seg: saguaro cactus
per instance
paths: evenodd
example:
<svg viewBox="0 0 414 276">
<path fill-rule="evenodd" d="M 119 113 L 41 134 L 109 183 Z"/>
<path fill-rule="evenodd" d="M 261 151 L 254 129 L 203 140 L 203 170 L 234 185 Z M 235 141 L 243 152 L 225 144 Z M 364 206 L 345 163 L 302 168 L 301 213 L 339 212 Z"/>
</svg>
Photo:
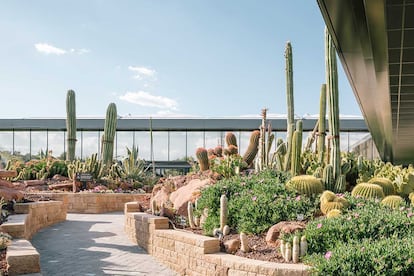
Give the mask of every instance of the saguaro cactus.
<svg viewBox="0 0 414 276">
<path fill-rule="evenodd" d="M 104 129 L 104 133 L 102 138 L 102 142 L 103 146 L 102 147 L 103 163 L 109 167 L 111 166 L 113 159 L 114 140 L 116 131 L 117 121 L 117 111 L 115 103 L 110 103 L 107 109 Z"/>
<path fill-rule="evenodd" d="M 337 69 L 336 52 L 333 44 L 332 39 L 326 28 L 325 29 L 325 55 L 327 87 L 327 95 L 329 107 L 329 126 L 331 137 L 332 143 L 332 147 L 330 157 L 330 163 L 333 167 L 333 173 L 335 181 L 341 173 L 340 168 L 341 157 L 340 154 L 339 111 L 339 107 L 338 100 L 339 97 L 338 92 L 338 76 Z"/>
<path fill-rule="evenodd" d="M 291 145 L 294 128 L 294 108 L 293 85 L 293 70 L 292 53 L 292 49 L 291 44 L 288 40 L 285 50 L 286 78 L 286 84 L 287 106 L 287 137 L 286 137 L 288 145 L 287 150 L 287 154 L 285 157 L 285 170 L 288 170 L 290 167 L 291 149 Z"/>
<path fill-rule="evenodd" d="M 67 117 L 66 121 L 67 135 L 67 145 L 66 160 L 71 161 L 75 160 L 75 154 L 76 140 L 77 142 L 76 135 L 76 112 L 75 93 L 72 89 L 67 91 L 66 102 L 66 109 Z"/>
<path fill-rule="evenodd" d="M 320 99 L 319 123 L 318 136 L 317 144 L 318 156 L 318 162 L 321 164 L 325 163 L 324 162 L 325 148 L 326 124 L 325 119 L 326 121 L 326 84 L 322 84 L 321 88 Z"/>
</svg>

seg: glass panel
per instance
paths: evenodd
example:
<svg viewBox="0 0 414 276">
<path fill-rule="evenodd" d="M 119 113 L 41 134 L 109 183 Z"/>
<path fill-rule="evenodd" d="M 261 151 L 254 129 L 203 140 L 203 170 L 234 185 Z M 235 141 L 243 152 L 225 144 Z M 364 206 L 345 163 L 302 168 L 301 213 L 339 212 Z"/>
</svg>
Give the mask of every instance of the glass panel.
<svg viewBox="0 0 414 276">
<path fill-rule="evenodd" d="M 12 153 L 13 149 L 13 132 L 11 131 L 1 131 L 0 134 L 0 142 L 1 140 L 0 147 L 0 151 L 2 152 L 6 151 L 7 152 Z"/>
<path fill-rule="evenodd" d="M 168 132 L 160 131 L 156 132 L 153 132 L 154 145 L 153 150 L 154 148 L 154 160 L 159 161 L 164 161 L 168 160 Z"/>
<path fill-rule="evenodd" d="M 65 159 L 64 153 L 66 149 L 64 148 L 66 145 L 66 141 L 64 141 L 64 133 L 63 131 L 57 132 L 58 131 L 54 132 L 48 132 L 48 149 L 52 156 L 63 160 Z"/>
<path fill-rule="evenodd" d="M 148 131 L 136 131 L 135 134 L 135 143 L 138 147 L 139 154 L 138 152 L 138 154 L 139 158 L 149 161 L 151 160 L 150 147 L 150 132 Z"/>
<path fill-rule="evenodd" d="M 187 152 L 186 151 L 186 133 L 184 132 L 170 132 L 170 145 L 169 156 L 169 160 L 185 160 Z"/>
<path fill-rule="evenodd" d="M 30 132 L 28 131 L 15 131 L 15 150 L 14 154 L 17 156 L 22 156 L 25 161 L 29 161 L 31 159 L 30 150 Z"/>
<path fill-rule="evenodd" d="M 46 155 L 48 150 L 47 146 L 47 131 L 32 131 L 31 134 L 31 147 L 32 159 L 37 159 L 44 158 Z"/>
<path fill-rule="evenodd" d="M 122 160 L 127 157 L 127 150 L 126 148 L 132 149 L 133 143 L 133 138 L 134 133 L 133 132 L 123 131 L 118 131 L 116 135 L 116 142 L 117 148 L 116 153 L 116 157 L 118 160 Z"/>
<path fill-rule="evenodd" d="M 202 132 L 187 132 L 187 153 L 190 158 L 190 156 L 196 159 L 195 153 L 197 148 L 202 147 L 204 147 L 204 133 Z"/>
<path fill-rule="evenodd" d="M 94 153 L 98 153 L 100 146 L 100 139 L 99 134 L 101 134 L 97 131 L 83 131 L 82 134 L 82 144 L 78 141 L 76 144 L 76 148 L 82 146 L 82 159 L 85 159 L 84 160 L 89 157 Z"/>
<path fill-rule="evenodd" d="M 221 136 L 221 132 L 206 131 L 205 134 L 205 148 L 208 149 L 213 149 L 218 146 L 223 146 Z"/>
</svg>

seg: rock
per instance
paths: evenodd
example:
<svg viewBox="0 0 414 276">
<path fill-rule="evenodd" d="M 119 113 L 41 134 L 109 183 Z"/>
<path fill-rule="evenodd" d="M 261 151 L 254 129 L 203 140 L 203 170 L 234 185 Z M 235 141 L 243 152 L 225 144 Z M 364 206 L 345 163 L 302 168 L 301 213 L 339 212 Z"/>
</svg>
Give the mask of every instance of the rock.
<svg viewBox="0 0 414 276">
<path fill-rule="evenodd" d="M 46 181 L 44 180 L 25 180 L 23 183 L 27 186 L 38 186 L 45 185 L 46 183 Z"/>
<path fill-rule="evenodd" d="M 157 209 L 161 209 L 161 206 L 164 205 L 164 206 L 168 204 L 166 204 L 169 200 L 169 198 L 171 191 L 168 186 L 159 186 L 161 187 L 157 187 L 156 191 L 154 193 L 155 188 L 154 186 L 153 195 L 150 202 L 155 201 L 156 203 Z"/>
<path fill-rule="evenodd" d="M 302 222 L 290 221 L 291 222 L 286 221 L 282 221 L 272 226 L 268 231 L 265 239 L 267 243 L 272 245 L 276 245 L 276 241 L 278 240 L 281 233 L 293 233 L 299 230 L 301 230 L 305 229 L 306 224 Z"/>
<path fill-rule="evenodd" d="M 210 179 L 206 179 L 202 180 L 198 179 L 192 179 L 187 185 L 183 186 L 170 194 L 169 200 L 173 203 L 174 208 L 179 215 L 187 216 L 187 206 L 188 202 L 197 199 L 194 197 L 199 196 L 201 189 L 211 184 Z"/>
<path fill-rule="evenodd" d="M 52 180 L 59 181 L 65 181 L 69 180 L 69 178 L 61 175 L 59 174 L 55 174 L 52 178 Z"/>
<path fill-rule="evenodd" d="M 231 239 L 225 242 L 224 243 L 225 252 L 231 254 L 233 254 L 237 252 L 240 247 L 240 239 L 238 238 L 234 238 L 236 239 Z"/>
<path fill-rule="evenodd" d="M 72 191 L 73 189 L 73 182 L 62 182 L 64 183 L 54 184 L 49 185 L 49 190 L 59 190 Z"/>
<path fill-rule="evenodd" d="M 24 198 L 24 194 L 21 191 L 6 187 L 0 187 L 0 197 L 1 197 L 5 198 L 3 199 L 9 201 L 14 199 L 14 200 L 18 201 L 23 199 Z"/>
<path fill-rule="evenodd" d="M 3 187 L 13 188 L 14 187 L 12 183 L 12 182 L 6 180 L 0 179 L 0 186 Z"/>
</svg>

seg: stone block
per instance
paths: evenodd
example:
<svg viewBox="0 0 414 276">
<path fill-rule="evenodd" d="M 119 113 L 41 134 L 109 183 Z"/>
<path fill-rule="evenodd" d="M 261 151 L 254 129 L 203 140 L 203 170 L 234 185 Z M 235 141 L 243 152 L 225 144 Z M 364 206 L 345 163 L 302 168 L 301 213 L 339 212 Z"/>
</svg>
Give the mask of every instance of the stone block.
<svg viewBox="0 0 414 276">
<path fill-rule="evenodd" d="M 33 273 L 40 273 L 40 259 L 39 254 L 35 248 L 31 244 L 28 240 L 20 239 L 18 240 L 13 240 L 12 245 L 8 247 L 7 256 L 7 261 L 9 265 L 9 275 L 17 275 Z"/>
</svg>

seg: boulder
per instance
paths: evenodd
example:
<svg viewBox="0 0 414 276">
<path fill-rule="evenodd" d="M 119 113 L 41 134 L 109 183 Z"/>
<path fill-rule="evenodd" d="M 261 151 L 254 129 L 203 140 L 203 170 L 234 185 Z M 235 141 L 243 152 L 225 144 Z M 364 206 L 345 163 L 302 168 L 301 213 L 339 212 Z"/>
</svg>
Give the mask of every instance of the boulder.
<svg viewBox="0 0 414 276">
<path fill-rule="evenodd" d="M 19 201 L 23 199 L 24 197 L 24 195 L 22 191 L 16 190 L 11 188 L 5 187 L 0 186 L 0 197 L 3 197 L 5 201 L 6 199 L 7 201 L 14 200 Z"/>
<path fill-rule="evenodd" d="M 179 215 L 187 216 L 187 205 L 189 201 L 194 201 L 200 194 L 200 190 L 205 187 L 211 184 L 210 179 L 206 179 L 202 180 L 198 179 L 192 179 L 187 185 L 183 186 L 170 194 L 169 200 L 173 203 L 174 208 Z"/>
<path fill-rule="evenodd" d="M 45 185 L 46 183 L 46 181 L 44 180 L 26 180 L 23 182 L 25 185 L 26 186 L 38 186 Z"/>
<path fill-rule="evenodd" d="M 0 179 L 0 186 L 3 187 L 13 188 L 14 187 L 12 182 L 2 179 Z"/>
<path fill-rule="evenodd" d="M 294 221 L 282 221 L 272 226 L 268 231 L 265 239 L 268 244 L 272 245 L 276 245 L 277 240 L 278 240 L 281 233 L 295 233 L 296 231 L 305 229 L 306 226 L 304 222 Z"/>
<path fill-rule="evenodd" d="M 225 250 L 226 253 L 233 254 L 237 252 L 240 247 L 240 239 L 238 238 L 234 238 L 236 239 L 231 239 L 224 242 L 224 246 Z"/>
<path fill-rule="evenodd" d="M 150 202 L 155 201 L 158 209 L 161 209 L 161 206 L 165 206 L 169 200 L 169 198 L 171 191 L 168 186 L 159 186 L 155 191 L 155 187 L 154 186 L 153 194 L 151 198 Z"/>
</svg>

